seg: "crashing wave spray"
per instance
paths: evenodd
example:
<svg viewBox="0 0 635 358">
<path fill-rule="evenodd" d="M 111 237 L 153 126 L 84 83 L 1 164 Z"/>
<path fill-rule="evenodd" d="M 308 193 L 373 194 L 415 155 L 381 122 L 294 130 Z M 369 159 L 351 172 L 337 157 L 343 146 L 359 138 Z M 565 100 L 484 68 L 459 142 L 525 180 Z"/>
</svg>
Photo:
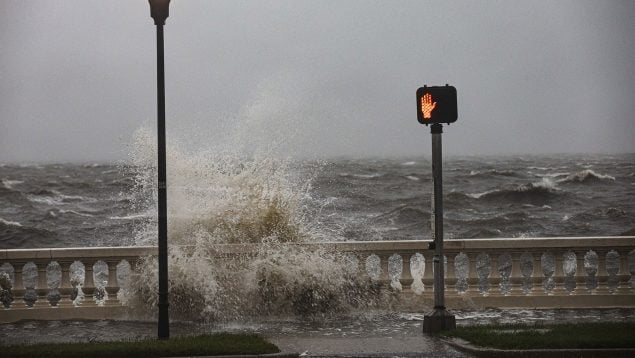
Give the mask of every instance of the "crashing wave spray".
<svg viewBox="0 0 635 358">
<path fill-rule="evenodd" d="M 310 195 L 310 181 L 299 177 L 290 168 L 290 162 L 264 155 L 248 158 L 234 152 L 186 151 L 171 137 L 172 146 L 167 147 L 170 308 L 174 318 L 211 321 L 234 319 L 247 316 L 261 316 L 265 311 L 269 314 L 299 314 L 303 315 L 326 314 L 361 305 L 369 297 L 376 299 L 378 295 L 368 295 L 373 285 L 358 280 L 356 273 L 357 265 L 344 255 L 310 248 L 303 244 L 325 239 L 318 225 L 309 219 L 319 205 Z M 137 210 L 156 211 L 156 178 L 155 141 L 149 130 L 143 128 L 136 132 L 131 161 L 137 169 L 134 204 Z M 125 300 L 139 312 L 156 312 L 158 282 L 156 258 L 144 258 L 137 266 L 136 273 L 125 292 L 130 292 Z M 259 244 L 257 252 L 247 255 L 234 255 L 229 259 L 213 255 L 217 244 Z M 138 225 L 135 235 L 136 244 L 156 244 L 157 232 L 156 221 L 150 217 Z"/>
</svg>

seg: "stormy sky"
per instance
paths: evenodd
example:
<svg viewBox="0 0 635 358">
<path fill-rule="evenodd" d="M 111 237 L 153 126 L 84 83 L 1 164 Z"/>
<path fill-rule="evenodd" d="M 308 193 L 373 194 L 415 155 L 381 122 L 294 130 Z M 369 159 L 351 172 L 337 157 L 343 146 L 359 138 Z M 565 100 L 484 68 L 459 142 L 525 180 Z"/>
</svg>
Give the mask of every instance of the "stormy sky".
<svg viewBox="0 0 635 358">
<path fill-rule="evenodd" d="M 430 131 L 416 121 L 415 91 L 419 86 L 451 84 L 458 88 L 458 122 L 444 129 L 444 153 L 453 154 L 578 153 L 635 152 L 635 20 L 635 1 L 237 1 L 173 0 L 165 29 L 168 141 L 193 148 L 215 149 L 235 145 L 254 151 L 273 145 L 283 154 L 318 157 L 428 155 L 430 146 Z M 43 161 L 102 161 L 126 158 L 133 132 L 141 127 L 156 128 L 156 69 L 155 30 L 146 0 L 71 1 L 1 0 L 0 5 L 0 162 Z"/>
</svg>

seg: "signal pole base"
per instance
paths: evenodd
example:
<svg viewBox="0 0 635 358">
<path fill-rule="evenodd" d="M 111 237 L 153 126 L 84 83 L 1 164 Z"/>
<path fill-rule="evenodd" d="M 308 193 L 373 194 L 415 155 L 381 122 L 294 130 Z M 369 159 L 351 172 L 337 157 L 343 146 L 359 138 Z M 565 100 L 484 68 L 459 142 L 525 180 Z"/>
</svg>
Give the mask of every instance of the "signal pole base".
<svg viewBox="0 0 635 358">
<path fill-rule="evenodd" d="M 424 316 L 423 332 L 430 335 L 445 330 L 451 330 L 456 329 L 456 323 L 455 316 L 451 314 L 443 307 L 441 308 L 437 308 L 430 314 Z"/>
</svg>

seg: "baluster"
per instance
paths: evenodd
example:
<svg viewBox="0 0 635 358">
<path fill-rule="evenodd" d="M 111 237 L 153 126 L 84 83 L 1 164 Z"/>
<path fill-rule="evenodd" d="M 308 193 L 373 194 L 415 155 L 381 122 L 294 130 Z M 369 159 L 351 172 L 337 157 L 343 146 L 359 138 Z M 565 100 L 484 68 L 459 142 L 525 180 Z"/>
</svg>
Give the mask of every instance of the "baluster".
<svg viewBox="0 0 635 358">
<path fill-rule="evenodd" d="M 410 286 L 410 289 L 417 294 L 421 294 L 424 293 L 425 289 L 423 282 L 425 271 L 425 257 L 420 253 L 414 253 L 409 260 L 410 269 L 410 273 L 409 273 L 413 280 Z"/>
<path fill-rule="evenodd" d="M 382 272 L 381 258 L 375 254 L 371 254 L 366 257 L 365 264 L 365 270 L 371 282 L 375 285 L 380 285 L 382 278 Z"/>
<path fill-rule="evenodd" d="M 468 277 L 467 281 L 468 283 L 468 287 L 465 293 L 472 294 L 480 294 L 479 285 L 479 279 L 477 269 L 477 257 L 478 257 L 477 253 L 466 253 L 468 259 L 469 265 Z"/>
<path fill-rule="evenodd" d="M 34 262 L 30 261 L 25 264 L 22 267 L 23 284 L 25 291 L 23 300 L 28 308 L 32 308 L 38 300 L 37 288 L 38 278 L 38 270 L 37 266 Z"/>
<path fill-rule="evenodd" d="M 450 253 L 446 254 L 447 264 L 447 270 L 445 273 L 445 294 L 452 294 L 456 293 L 456 287 L 455 285 L 456 281 L 455 262 L 454 264 L 455 255 Z"/>
<path fill-rule="evenodd" d="M 46 269 L 48 262 L 33 262 L 36 264 L 38 276 L 35 291 L 37 295 L 37 300 L 34 304 L 33 307 L 39 308 L 50 307 L 50 303 L 47 299 L 47 295 L 49 291 L 47 281 L 47 276 Z"/>
<path fill-rule="evenodd" d="M 632 293 L 635 292 L 635 249 L 628 251 L 627 258 L 627 268 L 626 273 L 630 276 L 629 283 L 630 292 Z"/>
<path fill-rule="evenodd" d="M 461 252 L 454 257 L 454 267 L 456 280 L 455 287 L 457 294 L 463 295 L 468 291 L 469 287 L 469 282 L 468 284 L 470 266 L 469 257 L 463 252 Z"/>
<path fill-rule="evenodd" d="M 106 291 L 108 295 L 108 298 L 105 305 L 115 305 L 119 304 L 117 297 L 117 293 L 120 288 L 118 287 L 116 275 L 117 275 L 117 267 L 118 261 L 112 260 L 107 260 L 106 262 L 108 266 L 108 281 L 106 287 Z"/>
<path fill-rule="evenodd" d="M 93 276 L 93 266 L 96 260 L 92 259 L 82 259 L 82 263 L 84 264 L 85 274 L 84 280 L 84 284 L 82 287 L 85 297 L 81 305 L 95 305 L 94 297 L 93 297 L 95 289 L 94 281 Z"/>
<path fill-rule="evenodd" d="M 586 289 L 586 293 L 592 295 L 596 294 L 597 287 L 598 283 L 597 274 L 598 276 L 598 256 L 596 252 L 592 250 L 588 250 L 584 255 L 584 269 L 586 276 L 585 285 Z"/>
<path fill-rule="evenodd" d="M 573 294 L 577 286 L 575 280 L 575 276 L 579 270 L 578 271 L 577 262 L 578 257 L 573 250 L 568 250 L 562 254 L 563 276 L 563 283 L 562 288 L 565 294 Z"/>
<path fill-rule="evenodd" d="M 96 302 L 99 306 L 103 306 L 106 302 L 107 297 L 107 293 L 106 289 L 108 285 L 109 267 L 107 263 L 103 260 L 98 260 L 93 266 L 93 280 L 95 287 L 93 297 Z"/>
<path fill-rule="evenodd" d="M 15 276 L 15 271 L 12 266 L 8 262 L 0 265 L 0 274 L 6 274 L 6 279 L 7 277 L 9 282 L 5 282 L 5 284 L 0 286 L 0 292 L 4 293 L 5 288 L 11 295 L 3 295 L 0 298 L 0 309 L 9 309 L 13 302 L 13 284 Z"/>
<path fill-rule="evenodd" d="M 396 290 L 397 292 L 401 292 L 404 288 L 401 283 L 401 279 L 404 273 L 403 270 L 403 264 L 404 260 L 402 254 L 396 253 L 387 257 L 387 269 L 389 280 L 389 286 L 392 290 Z"/>
<path fill-rule="evenodd" d="M 427 254 L 429 255 L 424 255 L 425 261 L 424 277 L 423 279 L 424 287 L 426 286 L 432 288 L 432 293 L 434 288 L 433 285 L 434 280 L 433 267 L 433 255 L 431 254 Z"/>
<path fill-rule="evenodd" d="M 619 287 L 619 271 L 621 267 L 621 258 L 619 254 L 616 250 L 610 250 L 606 256 L 606 269 L 609 276 L 607 281 L 609 292 L 612 294 L 616 293 L 616 292 Z"/>
<path fill-rule="evenodd" d="M 402 260 L 402 272 L 401 276 L 400 281 L 404 290 L 406 290 L 410 288 L 414 280 L 411 273 L 410 263 L 411 255 L 409 254 L 401 254 Z"/>
<path fill-rule="evenodd" d="M 14 262 L 13 265 L 15 278 L 12 291 L 14 298 L 14 300 L 12 304 L 12 308 L 22 308 L 27 307 L 24 300 L 25 289 L 23 281 L 23 267 L 26 262 Z"/>
<path fill-rule="evenodd" d="M 509 253 L 503 253 L 498 256 L 496 266 L 495 264 L 496 271 L 500 278 L 498 284 L 498 288 L 494 290 L 496 295 L 497 294 L 507 295 L 511 294 L 512 284 L 512 272 L 514 267 L 513 256 Z"/>
<path fill-rule="evenodd" d="M 70 266 L 73 261 L 58 261 L 61 267 L 61 279 L 59 291 L 61 296 L 60 302 L 57 304 L 61 307 L 65 307 L 72 306 L 72 301 L 70 298 L 72 287 L 70 280 Z"/>
<path fill-rule="evenodd" d="M 555 257 L 555 262 L 554 283 L 555 285 L 553 291 L 552 291 L 554 295 L 558 295 L 569 294 L 565 287 L 565 278 L 563 266 L 564 264 L 563 256 L 564 252 L 557 251 L 554 253 Z"/>
<path fill-rule="evenodd" d="M 477 272 L 479 279 L 479 290 L 481 294 L 485 296 L 489 295 L 491 287 L 489 283 L 489 279 L 492 273 L 492 259 L 489 254 L 483 252 L 477 256 L 477 266 L 481 269 Z"/>
<path fill-rule="evenodd" d="M 624 251 L 619 252 L 620 258 L 620 267 L 618 275 L 619 281 L 618 286 L 615 293 L 622 294 L 630 294 L 631 290 L 630 284 L 630 280 L 629 259 L 627 251 L 623 250 Z"/>
<path fill-rule="evenodd" d="M 390 287 L 390 283 L 391 281 L 389 273 L 389 258 L 390 256 L 386 254 L 381 254 L 379 255 L 378 255 L 380 259 L 380 272 L 379 281 L 383 287 Z"/>
<path fill-rule="evenodd" d="M 487 289 L 486 294 L 491 295 L 501 295 L 500 284 L 502 279 L 499 270 L 498 265 L 500 258 L 500 254 L 496 255 L 493 253 L 489 254 L 490 260 L 490 273 L 487 279 L 488 291 Z"/>
<path fill-rule="evenodd" d="M 555 280 L 554 278 L 557 266 L 555 256 L 550 252 L 546 252 L 541 255 L 541 271 L 544 278 L 543 283 L 544 293 L 548 295 L 553 295 L 553 291 L 555 286 Z"/>
<path fill-rule="evenodd" d="M 521 294 L 522 292 L 522 286 L 523 278 L 521 268 L 521 258 L 520 260 L 521 253 L 514 252 L 510 253 L 512 259 L 512 268 L 509 280 L 510 280 L 510 286 L 508 294 L 510 295 Z"/>
<path fill-rule="evenodd" d="M 542 253 L 538 252 L 536 253 L 530 253 L 533 259 L 533 272 L 531 276 L 532 287 L 529 293 L 531 295 L 542 295 L 547 294 L 546 290 L 544 289 L 543 282 L 545 278 L 541 262 L 542 257 Z"/>
<path fill-rule="evenodd" d="M 571 293 L 572 295 L 585 294 L 589 292 L 586 288 L 586 283 L 587 275 L 584 264 L 585 257 L 585 251 L 574 251 L 576 258 L 576 264 L 577 266 L 574 278 L 576 287 L 574 289 Z"/>
<path fill-rule="evenodd" d="M 360 253 L 355 254 L 357 261 L 357 270 L 358 278 L 362 281 L 366 281 L 371 280 L 366 268 L 366 262 L 368 255 Z M 131 279 L 136 275 L 137 269 L 137 261 L 130 261 L 131 269 L 130 273 Z"/>
<path fill-rule="evenodd" d="M 608 274 L 606 268 L 606 255 L 609 250 L 597 250 L 598 258 L 598 264 L 597 281 L 598 285 L 596 290 L 597 294 L 607 294 L 609 293 L 607 284 L 608 280 Z"/>
</svg>

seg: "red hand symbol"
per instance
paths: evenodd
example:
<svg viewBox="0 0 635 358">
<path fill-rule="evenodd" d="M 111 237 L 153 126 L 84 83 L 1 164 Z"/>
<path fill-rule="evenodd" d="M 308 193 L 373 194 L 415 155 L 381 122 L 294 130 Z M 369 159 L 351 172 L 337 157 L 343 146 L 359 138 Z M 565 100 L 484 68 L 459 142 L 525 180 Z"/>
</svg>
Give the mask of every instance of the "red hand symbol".
<svg viewBox="0 0 635 358">
<path fill-rule="evenodd" d="M 421 99 L 421 107 L 423 115 L 425 119 L 430 119 L 432 111 L 434 110 L 436 106 L 436 102 L 432 102 L 432 96 L 428 93 L 426 93 Z"/>
</svg>

